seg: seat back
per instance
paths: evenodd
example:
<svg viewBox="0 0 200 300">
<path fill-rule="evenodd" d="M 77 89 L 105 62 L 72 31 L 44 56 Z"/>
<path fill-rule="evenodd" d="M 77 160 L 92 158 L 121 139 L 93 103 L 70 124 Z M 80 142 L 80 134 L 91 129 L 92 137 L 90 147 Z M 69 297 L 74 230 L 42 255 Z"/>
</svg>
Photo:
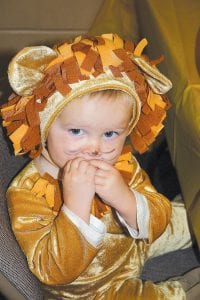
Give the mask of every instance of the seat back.
<svg viewBox="0 0 200 300">
<path fill-rule="evenodd" d="M 29 300 L 38 300 L 42 299 L 42 295 L 39 282 L 29 270 L 28 267 L 25 256 L 20 249 L 16 240 L 12 232 L 9 220 L 8 212 L 7 208 L 6 193 L 7 188 L 11 180 L 19 171 L 26 163 L 28 160 L 27 158 L 19 157 L 17 158 L 12 154 L 8 144 L 5 142 L 5 137 L 1 126 L 0 129 L 0 272 L 9 282 L 13 286 L 26 298 Z M 7 293 L 6 297 L 11 300 L 12 299 Z"/>
</svg>

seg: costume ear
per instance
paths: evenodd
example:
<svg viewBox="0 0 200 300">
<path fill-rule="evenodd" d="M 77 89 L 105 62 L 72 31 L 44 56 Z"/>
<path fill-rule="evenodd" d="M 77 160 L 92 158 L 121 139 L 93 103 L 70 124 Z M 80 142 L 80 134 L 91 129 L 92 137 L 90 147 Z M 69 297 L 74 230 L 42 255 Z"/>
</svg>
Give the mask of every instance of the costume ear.
<svg viewBox="0 0 200 300">
<path fill-rule="evenodd" d="M 169 91 L 172 87 L 172 85 L 171 81 L 167 78 L 154 66 L 152 66 L 143 59 L 144 58 L 139 57 L 131 56 L 131 58 L 142 70 L 145 74 L 144 74 L 147 81 L 149 85 L 153 92 L 154 92 L 157 94 L 164 94 Z"/>
<path fill-rule="evenodd" d="M 57 53 L 49 47 L 43 46 L 36 46 L 34 47 L 27 47 L 21 50 L 11 61 L 8 68 L 8 76 L 10 84 L 13 89 L 17 94 L 22 96 L 27 95 L 31 95 L 32 91 L 42 79 L 44 75 L 43 74 L 45 67 L 49 64 L 51 60 L 57 57 Z"/>
</svg>

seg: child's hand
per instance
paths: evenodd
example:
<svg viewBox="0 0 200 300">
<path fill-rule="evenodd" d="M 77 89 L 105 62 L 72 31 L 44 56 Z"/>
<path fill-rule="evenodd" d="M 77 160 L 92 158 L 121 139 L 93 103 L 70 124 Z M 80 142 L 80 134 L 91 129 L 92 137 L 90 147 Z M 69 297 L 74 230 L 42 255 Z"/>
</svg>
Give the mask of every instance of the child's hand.
<svg viewBox="0 0 200 300">
<path fill-rule="evenodd" d="M 91 164 L 95 167 L 97 168 L 95 175 L 95 184 L 96 192 L 105 203 L 117 209 L 121 206 L 123 200 L 130 192 L 129 188 L 125 182 L 124 182 L 123 178 L 118 170 L 111 165 L 103 161 L 97 160 L 91 160 Z"/>
<path fill-rule="evenodd" d="M 64 168 L 63 173 L 62 181 L 63 187 L 63 196 L 65 205 L 72 211 L 87 222 L 89 222 L 89 219 L 92 201 L 95 193 L 95 187 L 94 178 L 96 170 L 95 166 L 91 165 L 89 161 L 87 161 L 82 158 L 75 158 L 75 159 L 68 161 Z"/>
<path fill-rule="evenodd" d="M 97 168 L 95 175 L 95 182 L 96 192 L 105 203 L 115 208 L 131 227 L 137 230 L 138 229 L 137 225 L 136 208 L 136 202 L 135 197 L 123 179 L 119 171 L 109 164 L 103 161 L 97 160 L 91 160 L 90 162 L 93 166 Z"/>
</svg>

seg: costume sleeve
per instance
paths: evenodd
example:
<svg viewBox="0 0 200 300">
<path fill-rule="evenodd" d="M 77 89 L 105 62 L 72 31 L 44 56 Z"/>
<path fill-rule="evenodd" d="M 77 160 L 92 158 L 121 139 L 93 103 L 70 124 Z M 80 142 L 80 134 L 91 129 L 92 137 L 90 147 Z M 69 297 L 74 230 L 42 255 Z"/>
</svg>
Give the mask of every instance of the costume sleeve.
<svg viewBox="0 0 200 300">
<path fill-rule="evenodd" d="M 149 234 L 148 239 L 150 243 L 159 237 L 164 231 L 168 224 L 170 220 L 171 214 L 171 210 L 172 210 L 170 201 L 165 197 L 161 194 L 157 192 L 155 188 L 152 185 L 148 176 L 145 171 L 141 169 L 137 161 L 133 156 L 133 165 L 134 169 L 133 176 L 129 184 L 130 188 L 142 194 L 146 198 L 149 210 Z"/>
<path fill-rule="evenodd" d="M 140 193 L 136 191 L 131 189 L 134 195 L 136 200 L 137 220 L 138 230 L 135 229 L 130 226 L 119 213 L 117 210 L 116 213 L 121 223 L 122 224 L 126 227 L 128 231 L 131 236 L 132 237 L 136 239 L 148 239 L 149 233 L 149 209 L 146 197 Z"/>
<path fill-rule="evenodd" d="M 39 280 L 48 285 L 61 284 L 69 283 L 73 281 L 86 269 L 97 253 L 97 249 L 87 242 L 85 238 L 78 229 L 65 214 L 62 210 L 56 215 L 46 203 L 45 197 L 37 197 L 30 191 L 22 188 L 10 187 L 7 192 L 9 212 L 13 231 L 19 244 L 27 257 L 28 264 L 30 269 Z"/>
<path fill-rule="evenodd" d="M 106 233 L 106 228 L 103 222 L 102 221 L 91 214 L 90 217 L 90 223 L 88 224 L 78 216 L 75 214 L 70 210 L 69 210 L 65 204 L 63 204 L 62 209 L 63 211 L 66 215 L 77 227 L 89 243 L 96 247 L 101 243 Z"/>
</svg>

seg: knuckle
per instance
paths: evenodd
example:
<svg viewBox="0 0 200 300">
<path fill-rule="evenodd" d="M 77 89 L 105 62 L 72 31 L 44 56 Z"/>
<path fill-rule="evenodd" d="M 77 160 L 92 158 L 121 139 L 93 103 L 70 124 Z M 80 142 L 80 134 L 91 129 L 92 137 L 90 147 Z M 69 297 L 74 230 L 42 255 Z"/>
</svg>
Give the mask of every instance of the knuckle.
<svg viewBox="0 0 200 300">
<path fill-rule="evenodd" d="M 85 160 L 82 160 L 80 163 L 80 165 L 84 166 L 88 166 L 89 163 Z"/>
<path fill-rule="evenodd" d="M 71 177 L 71 181 L 74 183 L 75 182 L 77 182 L 78 178 L 77 174 L 73 174 Z"/>
</svg>

